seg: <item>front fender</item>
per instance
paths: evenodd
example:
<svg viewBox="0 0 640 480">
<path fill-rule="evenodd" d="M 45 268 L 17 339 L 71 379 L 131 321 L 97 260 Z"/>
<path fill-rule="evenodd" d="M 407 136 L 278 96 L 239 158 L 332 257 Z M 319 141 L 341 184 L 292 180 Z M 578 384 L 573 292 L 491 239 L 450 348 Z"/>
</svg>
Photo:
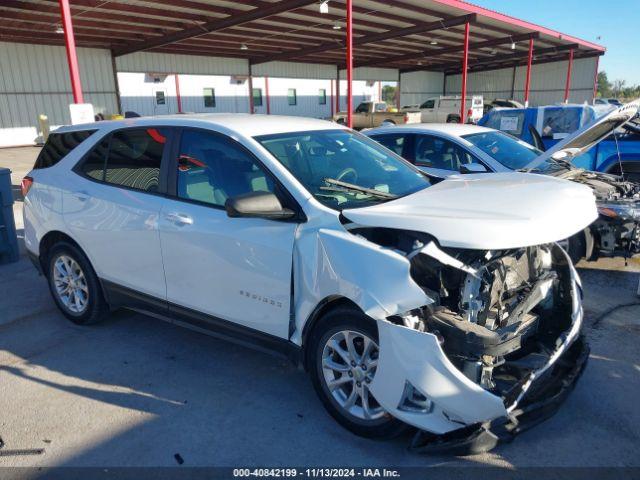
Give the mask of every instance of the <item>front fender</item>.
<svg viewBox="0 0 640 480">
<path fill-rule="evenodd" d="M 301 345 L 303 327 L 314 310 L 324 299 L 335 296 L 347 298 L 357 305 L 366 314 L 375 320 L 383 320 L 392 315 L 399 314 L 428 304 L 432 302 L 410 276 L 410 264 L 406 257 L 387 248 L 383 248 L 345 230 L 328 227 L 315 229 L 300 229 L 294 252 L 294 287 L 296 324 L 291 339 L 296 344 Z"/>
</svg>

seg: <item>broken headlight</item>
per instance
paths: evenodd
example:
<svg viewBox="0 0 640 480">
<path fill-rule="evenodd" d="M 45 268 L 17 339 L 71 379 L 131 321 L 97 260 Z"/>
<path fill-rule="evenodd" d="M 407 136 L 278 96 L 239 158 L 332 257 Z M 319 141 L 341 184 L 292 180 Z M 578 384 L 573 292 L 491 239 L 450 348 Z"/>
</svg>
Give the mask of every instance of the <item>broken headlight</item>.
<svg viewBox="0 0 640 480">
<path fill-rule="evenodd" d="M 597 207 L 599 214 L 609 218 L 613 218 L 625 220 L 630 219 L 640 221 L 640 207 L 635 204 L 607 203 L 599 203 Z"/>
</svg>

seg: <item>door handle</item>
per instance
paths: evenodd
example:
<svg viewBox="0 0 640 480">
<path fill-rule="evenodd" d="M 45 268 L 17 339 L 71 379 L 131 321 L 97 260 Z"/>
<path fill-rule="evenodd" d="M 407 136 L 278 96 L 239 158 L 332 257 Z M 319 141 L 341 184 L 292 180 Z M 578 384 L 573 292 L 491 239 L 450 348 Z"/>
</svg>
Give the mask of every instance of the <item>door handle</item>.
<svg viewBox="0 0 640 480">
<path fill-rule="evenodd" d="M 193 225 L 193 218 L 187 214 L 177 213 L 173 213 L 169 213 L 165 215 L 165 219 L 179 226 L 184 225 Z"/>
</svg>

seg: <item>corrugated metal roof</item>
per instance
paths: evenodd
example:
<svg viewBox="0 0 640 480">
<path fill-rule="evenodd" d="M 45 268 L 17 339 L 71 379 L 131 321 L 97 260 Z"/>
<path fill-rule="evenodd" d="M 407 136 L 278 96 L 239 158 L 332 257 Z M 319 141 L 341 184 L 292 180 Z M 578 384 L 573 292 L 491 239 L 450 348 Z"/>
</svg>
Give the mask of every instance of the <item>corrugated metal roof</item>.
<svg viewBox="0 0 640 480">
<path fill-rule="evenodd" d="M 246 0 L 242 2 L 218 0 L 113 0 L 102 2 L 91 0 L 72 0 L 71 5 L 77 46 L 107 48 L 124 58 L 118 64 L 144 60 L 136 52 L 169 53 L 245 60 L 256 66 L 275 61 L 300 62 L 344 66 L 345 0 L 329 0 L 329 13 L 319 14 L 318 0 Z M 356 66 L 379 67 L 406 70 L 428 70 L 455 73 L 459 70 L 465 21 L 471 21 L 470 71 L 485 70 L 517 65 L 526 60 L 529 37 L 535 37 L 536 62 L 564 59 L 569 49 L 573 49 L 575 59 L 602 55 L 604 47 L 459 0 L 354 0 L 354 53 Z M 3 0 L 0 4 L 0 13 L 5 21 L 0 27 L 0 40 L 27 43 L 63 44 L 58 3 L 53 0 Z M 127 61 L 126 54 L 135 54 Z"/>
</svg>

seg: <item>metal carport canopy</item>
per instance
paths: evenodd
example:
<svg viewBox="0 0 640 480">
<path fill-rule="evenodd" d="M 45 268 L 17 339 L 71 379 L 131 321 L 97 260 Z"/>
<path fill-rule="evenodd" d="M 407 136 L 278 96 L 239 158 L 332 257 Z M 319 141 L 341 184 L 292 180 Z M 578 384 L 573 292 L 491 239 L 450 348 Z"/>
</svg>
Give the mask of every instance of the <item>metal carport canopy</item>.
<svg viewBox="0 0 640 480">
<path fill-rule="evenodd" d="M 545 62 L 599 56 L 606 51 L 602 46 L 458 0 L 328 0 L 329 13 L 319 13 L 319 5 L 327 0 L 245 0 L 238 2 L 210 0 L 3 0 L 0 5 L 3 21 L 0 27 L 0 41 L 46 44 L 65 44 L 70 52 L 70 70 L 74 79 L 74 49 L 69 47 L 74 38 L 77 46 L 110 49 L 115 57 L 141 51 L 247 59 L 250 66 L 275 61 L 330 64 L 347 69 L 348 77 L 352 77 L 345 52 L 348 41 L 346 32 L 352 29 L 352 50 L 353 66 L 382 66 L 403 72 L 421 70 L 444 72 L 448 74 L 472 72 L 519 65 Z M 68 4 L 71 14 L 71 22 L 60 17 Z M 78 82 L 74 82 L 74 97 L 82 98 Z M 348 8 L 352 8 L 352 24 L 347 26 Z M 74 30 L 60 34 L 68 26 Z"/>
</svg>

